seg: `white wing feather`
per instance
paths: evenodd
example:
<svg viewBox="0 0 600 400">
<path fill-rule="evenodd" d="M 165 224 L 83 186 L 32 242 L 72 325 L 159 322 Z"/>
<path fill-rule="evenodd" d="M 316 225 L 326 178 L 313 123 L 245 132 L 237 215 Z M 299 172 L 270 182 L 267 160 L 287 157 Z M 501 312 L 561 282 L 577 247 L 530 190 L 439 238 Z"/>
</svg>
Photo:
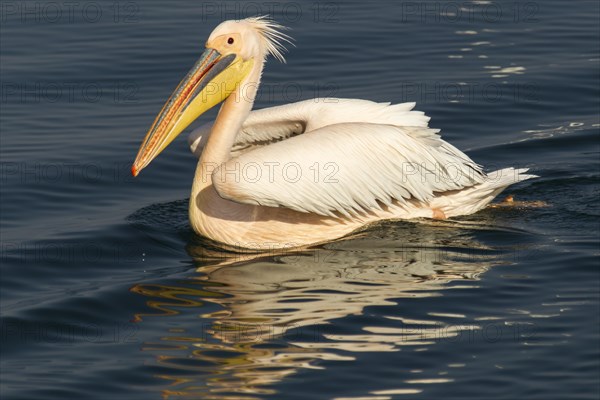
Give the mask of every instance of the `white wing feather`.
<svg viewBox="0 0 600 400">
<path fill-rule="evenodd" d="M 485 176 L 480 167 L 460 151 L 440 138 L 435 130 L 422 127 L 401 127 L 390 124 L 359 123 L 340 123 L 319 128 L 313 131 L 246 152 L 215 169 L 212 178 L 216 189 L 222 197 L 237 202 L 275 207 L 285 207 L 303 212 L 309 212 L 330 216 L 354 216 L 382 209 L 394 203 L 401 206 L 411 199 L 425 204 L 435 198 L 436 194 L 467 188 L 485 181 Z"/>
<path fill-rule="evenodd" d="M 246 120 L 237 136 L 236 141 L 232 149 L 232 156 L 238 155 L 257 146 L 261 146 L 297 135 L 309 132 L 330 125 L 349 122 L 358 122 L 404 126 L 427 127 L 429 119 L 423 112 L 412 110 L 416 103 L 404 103 L 392 105 L 388 103 L 378 103 L 366 100 L 355 99 L 317 98 L 294 103 L 252 111 Z M 196 156 L 200 156 L 213 124 L 212 122 L 203 125 L 196 129 L 189 135 L 188 140 L 191 150 Z"/>
</svg>

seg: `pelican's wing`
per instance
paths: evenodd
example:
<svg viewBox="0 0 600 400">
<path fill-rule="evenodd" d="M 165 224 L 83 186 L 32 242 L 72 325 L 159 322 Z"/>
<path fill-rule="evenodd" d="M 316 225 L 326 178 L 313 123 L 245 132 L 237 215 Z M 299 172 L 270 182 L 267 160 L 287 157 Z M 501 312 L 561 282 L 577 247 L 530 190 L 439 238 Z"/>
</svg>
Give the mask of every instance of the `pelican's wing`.
<svg viewBox="0 0 600 400">
<path fill-rule="evenodd" d="M 251 122 L 246 121 L 236 137 L 236 141 L 231 150 L 231 155 L 236 156 L 253 148 L 262 146 L 293 136 L 300 134 L 305 132 L 305 121 L 295 120 L 278 120 L 274 119 L 266 121 L 254 122 L 254 117 Z M 193 131 L 188 138 L 188 143 L 192 152 L 198 159 L 201 155 L 214 122 L 212 122 L 201 126 Z M 252 111 L 249 118 L 255 116 L 262 109 L 256 111 Z"/>
<path fill-rule="evenodd" d="M 236 141 L 232 149 L 232 157 L 252 149 L 327 126 L 340 123 L 355 122 L 382 124 L 389 124 L 399 126 L 410 126 L 427 127 L 429 119 L 423 112 L 412 110 L 416 103 L 404 103 L 392 105 L 388 103 L 378 103 L 366 100 L 329 98 L 318 98 L 289 104 L 252 111 L 246 120 L 237 136 Z M 213 124 L 212 122 L 201 126 L 193 131 L 188 138 L 188 142 L 193 153 L 199 158 Z"/>
<path fill-rule="evenodd" d="M 222 197 L 237 202 L 275 207 L 285 207 L 299 211 L 331 216 L 341 215 L 350 216 L 380 209 L 395 202 L 401 205 L 410 199 L 425 203 L 434 198 L 436 194 L 470 187 L 484 181 L 485 176 L 480 167 L 459 150 L 439 137 L 436 130 L 422 127 L 404 127 L 367 123 L 343 123 L 328 126 L 241 154 L 215 169 L 212 176 L 215 188 Z"/>
</svg>

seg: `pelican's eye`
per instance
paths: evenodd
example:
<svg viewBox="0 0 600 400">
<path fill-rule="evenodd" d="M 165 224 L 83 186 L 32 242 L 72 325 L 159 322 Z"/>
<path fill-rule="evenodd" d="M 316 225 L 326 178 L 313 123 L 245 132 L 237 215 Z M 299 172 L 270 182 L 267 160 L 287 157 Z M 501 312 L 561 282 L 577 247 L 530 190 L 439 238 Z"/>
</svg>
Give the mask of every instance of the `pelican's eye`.
<svg viewBox="0 0 600 400">
<path fill-rule="evenodd" d="M 229 43 L 230 45 L 234 43 L 234 39 L 231 37 L 229 37 L 227 41 L 228 45 Z"/>
</svg>

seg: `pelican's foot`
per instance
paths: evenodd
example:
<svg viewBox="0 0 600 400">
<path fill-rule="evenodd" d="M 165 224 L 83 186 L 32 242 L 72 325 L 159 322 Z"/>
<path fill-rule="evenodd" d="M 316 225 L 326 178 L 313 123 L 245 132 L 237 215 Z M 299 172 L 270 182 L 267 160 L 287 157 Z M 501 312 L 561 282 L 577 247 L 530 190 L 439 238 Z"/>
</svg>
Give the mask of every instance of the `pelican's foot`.
<svg viewBox="0 0 600 400">
<path fill-rule="evenodd" d="M 432 218 L 435 219 L 439 220 L 443 220 L 447 219 L 446 215 L 445 214 L 441 209 L 437 208 L 432 208 Z"/>
<path fill-rule="evenodd" d="M 503 203 L 509 205 L 510 205 L 514 204 L 514 195 L 510 194 L 504 198 L 502 202 Z"/>
<path fill-rule="evenodd" d="M 514 207 L 523 208 L 541 208 L 550 206 L 549 204 L 543 201 L 516 201 L 512 194 L 505 197 L 501 202 L 488 205 L 489 208 Z"/>
</svg>

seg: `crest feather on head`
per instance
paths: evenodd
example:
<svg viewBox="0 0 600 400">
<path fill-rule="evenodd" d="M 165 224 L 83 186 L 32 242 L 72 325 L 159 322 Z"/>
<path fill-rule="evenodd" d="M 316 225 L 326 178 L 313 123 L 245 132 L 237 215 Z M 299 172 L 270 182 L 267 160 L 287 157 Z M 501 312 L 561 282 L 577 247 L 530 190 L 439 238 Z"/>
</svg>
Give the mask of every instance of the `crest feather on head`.
<svg viewBox="0 0 600 400">
<path fill-rule="evenodd" d="M 251 25 L 260 35 L 264 42 L 265 47 L 268 53 L 277 59 L 281 62 L 285 63 L 285 59 L 282 53 L 286 51 L 285 43 L 293 45 L 292 38 L 281 31 L 288 29 L 288 28 L 274 21 L 265 15 L 265 16 L 250 17 L 243 20 Z"/>
</svg>

